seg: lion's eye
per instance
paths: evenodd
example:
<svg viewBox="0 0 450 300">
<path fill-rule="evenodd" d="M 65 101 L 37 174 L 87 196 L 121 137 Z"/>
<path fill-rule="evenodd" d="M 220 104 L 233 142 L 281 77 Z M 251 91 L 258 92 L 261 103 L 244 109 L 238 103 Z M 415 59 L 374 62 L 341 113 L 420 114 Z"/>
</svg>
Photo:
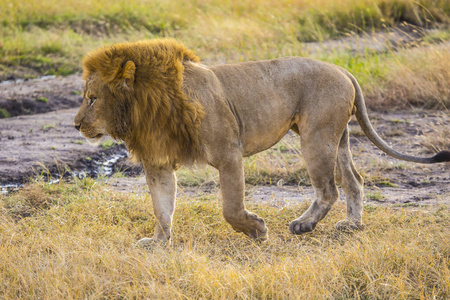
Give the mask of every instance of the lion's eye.
<svg viewBox="0 0 450 300">
<path fill-rule="evenodd" d="M 90 99 L 90 106 L 92 106 L 97 99 L 96 97 L 92 97 L 88 98 Z"/>
</svg>

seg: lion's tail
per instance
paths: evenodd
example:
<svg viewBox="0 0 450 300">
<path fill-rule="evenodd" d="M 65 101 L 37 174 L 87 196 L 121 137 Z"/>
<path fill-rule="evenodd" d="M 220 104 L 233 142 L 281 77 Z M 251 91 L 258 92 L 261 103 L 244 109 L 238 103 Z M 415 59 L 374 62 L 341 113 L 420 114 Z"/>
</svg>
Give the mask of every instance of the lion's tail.
<svg viewBox="0 0 450 300">
<path fill-rule="evenodd" d="M 355 102 L 356 112 L 355 114 L 359 124 L 367 137 L 380 149 L 387 154 L 395 158 L 402 160 L 421 163 L 433 163 L 446 162 L 450 161 L 450 151 L 441 151 L 432 157 L 425 158 L 412 156 L 403 154 L 396 151 L 389 146 L 377 133 L 370 122 L 365 104 L 364 98 L 360 87 L 356 79 L 350 73 L 346 71 L 346 75 L 349 77 L 352 82 L 355 89 L 356 95 Z"/>
</svg>

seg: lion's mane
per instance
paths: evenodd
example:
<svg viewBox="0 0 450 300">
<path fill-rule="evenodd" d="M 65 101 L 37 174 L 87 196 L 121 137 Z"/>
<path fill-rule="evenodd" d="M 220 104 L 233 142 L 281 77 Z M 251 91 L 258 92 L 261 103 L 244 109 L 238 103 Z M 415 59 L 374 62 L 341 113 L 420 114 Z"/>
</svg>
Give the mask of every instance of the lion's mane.
<svg viewBox="0 0 450 300">
<path fill-rule="evenodd" d="M 200 103 L 188 98 L 182 90 L 184 66 L 182 62 L 189 61 L 198 62 L 199 58 L 194 53 L 178 42 L 168 39 L 130 43 L 122 43 L 96 50 L 86 55 L 83 61 L 83 79 L 88 79 L 91 74 L 97 73 L 113 94 L 113 99 L 105 99 L 107 108 L 113 117 L 108 120 L 109 133 L 113 138 L 124 140 L 134 161 L 149 163 L 156 165 L 187 163 L 203 159 L 206 155 L 199 138 L 199 127 L 204 115 L 204 111 Z"/>
</svg>

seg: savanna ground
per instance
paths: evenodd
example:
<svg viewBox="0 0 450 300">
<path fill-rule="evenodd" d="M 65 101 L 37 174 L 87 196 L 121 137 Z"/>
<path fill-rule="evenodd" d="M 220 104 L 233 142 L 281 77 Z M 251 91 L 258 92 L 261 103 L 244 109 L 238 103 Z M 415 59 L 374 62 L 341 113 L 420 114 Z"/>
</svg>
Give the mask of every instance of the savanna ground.
<svg viewBox="0 0 450 300">
<path fill-rule="evenodd" d="M 221 216 L 217 173 L 211 168 L 198 167 L 179 170 L 179 197 L 174 219 L 174 238 L 172 247 L 145 252 L 134 247 L 136 240 L 152 234 L 155 220 L 140 169 L 126 162 L 124 147 L 106 139 L 97 147 L 86 144 L 72 127 L 72 120 L 81 99 L 80 61 L 87 51 L 109 43 L 159 37 L 175 37 L 192 49 L 208 64 L 264 59 L 293 55 L 313 57 L 343 66 L 353 73 L 362 86 L 373 124 L 380 134 L 398 151 L 428 157 L 437 151 L 450 148 L 450 120 L 448 110 L 450 103 L 450 5 L 448 1 L 375 0 L 263 1 L 137 1 L 8 1 L 2 0 L 0 12 L 0 164 L 0 184 L 23 184 L 21 188 L 0 195 L 0 298 L 11 299 L 112 298 L 199 299 L 300 299 L 334 298 L 395 299 L 450 299 L 450 164 L 427 166 L 398 161 L 385 156 L 365 138 L 354 120 L 350 123 L 352 151 L 357 165 L 365 180 L 365 231 L 344 234 L 334 229 L 334 224 L 345 216 L 345 202 L 339 201 L 312 233 L 296 236 L 290 234 L 286 226 L 307 208 L 313 197 L 297 137 L 290 134 L 270 150 L 246 159 L 247 207 L 264 218 L 270 229 L 270 241 L 258 244 L 233 231 Z M 55 183 L 55 178 L 67 174 L 89 175 L 72 178 L 67 176 Z M 109 161 L 112 177 L 100 165 Z"/>
</svg>

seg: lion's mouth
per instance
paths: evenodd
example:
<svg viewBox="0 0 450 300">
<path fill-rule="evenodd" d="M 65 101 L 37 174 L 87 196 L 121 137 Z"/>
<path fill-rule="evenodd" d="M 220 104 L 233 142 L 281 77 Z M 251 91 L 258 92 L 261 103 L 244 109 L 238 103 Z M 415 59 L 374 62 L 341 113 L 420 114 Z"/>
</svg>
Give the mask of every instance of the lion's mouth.
<svg viewBox="0 0 450 300">
<path fill-rule="evenodd" d="M 100 133 L 93 137 L 87 137 L 88 141 L 92 143 L 95 143 L 99 141 L 103 136 L 104 135 Z"/>
<path fill-rule="evenodd" d="M 101 133 L 100 133 L 94 136 L 90 136 L 85 133 L 81 131 L 80 130 L 80 134 L 81 136 L 86 138 L 87 139 L 99 139 L 103 137 L 105 135 Z"/>
<path fill-rule="evenodd" d="M 84 133 L 80 131 L 80 135 L 88 140 L 89 142 L 94 144 L 98 142 L 104 135 L 105 134 L 100 133 L 94 136 L 91 136 L 87 135 Z"/>
</svg>

